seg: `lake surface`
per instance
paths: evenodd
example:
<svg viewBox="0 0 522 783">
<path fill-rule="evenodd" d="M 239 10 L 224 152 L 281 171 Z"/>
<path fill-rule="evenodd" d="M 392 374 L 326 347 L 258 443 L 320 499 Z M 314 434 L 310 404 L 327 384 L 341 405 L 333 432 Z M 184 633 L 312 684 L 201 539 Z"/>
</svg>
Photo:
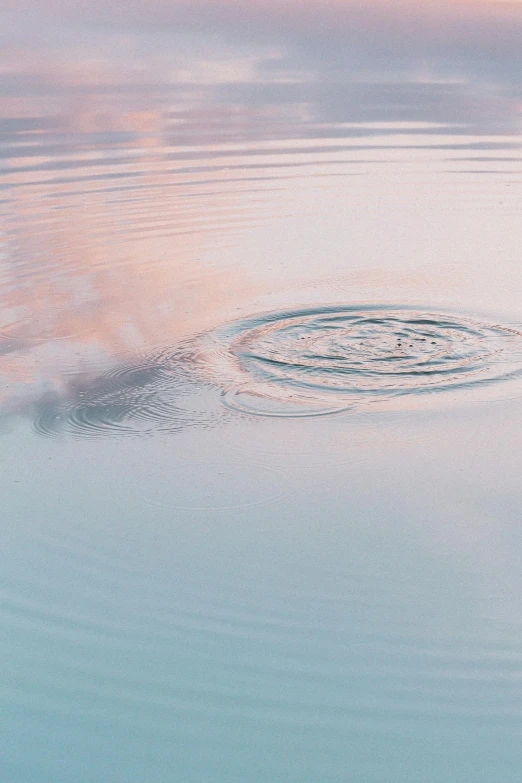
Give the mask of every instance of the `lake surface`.
<svg viewBox="0 0 522 783">
<path fill-rule="evenodd" d="M 7 783 L 287 783 L 519 783 L 522 769 L 522 271 L 522 7 L 514 3 L 357 4 L 350 2 L 225 2 L 82 5 L 5 2 L 0 37 L 0 463 L 2 545 L 0 553 L 0 778 Z"/>
</svg>

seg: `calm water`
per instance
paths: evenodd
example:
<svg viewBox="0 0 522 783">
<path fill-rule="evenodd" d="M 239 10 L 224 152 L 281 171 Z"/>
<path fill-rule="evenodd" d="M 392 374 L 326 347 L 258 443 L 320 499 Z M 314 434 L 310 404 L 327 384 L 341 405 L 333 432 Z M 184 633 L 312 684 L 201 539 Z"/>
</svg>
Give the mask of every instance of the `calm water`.
<svg viewBox="0 0 522 783">
<path fill-rule="evenodd" d="M 350 2 L 225 2 L 82 5 L 5 2 L 0 39 L 0 461 L 2 544 L 0 555 L 0 779 L 6 783 L 278 783 L 519 783 L 522 773 L 522 296 L 521 248 L 522 144 L 522 7 L 512 4 L 436 2 L 423 10 L 405 2 L 368 7 Z"/>
</svg>

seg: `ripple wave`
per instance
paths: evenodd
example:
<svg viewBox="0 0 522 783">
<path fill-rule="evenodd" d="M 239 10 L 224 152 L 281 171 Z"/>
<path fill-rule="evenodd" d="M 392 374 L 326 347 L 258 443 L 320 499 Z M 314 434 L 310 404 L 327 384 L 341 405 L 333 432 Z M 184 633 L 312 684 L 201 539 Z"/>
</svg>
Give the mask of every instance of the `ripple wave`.
<svg viewBox="0 0 522 783">
<path fill-rule="evenodd" d="M 118 366 L 98 377 L 73 379 L 63 395 L 44 397 L 33 414 L 33 428 L 39 435 L 52 436 L 67 434 L 84 438 L 97 438 L 112 435 L 122 436 L 147 435 L 155 431 L 176 432 L 191 426 L 210 427 L 222 418 L 225 412 L 216 399 L 214 406 L 208 396 L 208 389 L 191 371 L 193 361 L 190 346 L 179 346 L 174 349 L 159 349 L 135 360 L 132 364 Z"/>
<path fill-rule="evenodd" d="M 215 378 L 224 385 L 223 402 L 227 407 L 258 415 L 281 416 L 306 416 L 334 413 L 377 401 L 384 401 L 404 395 L 423 395 L 446 390 L 491 386 L 501 381 L 522 376 L 522 332 L 502 325 L 486 323 L 464 316 L 424 311 L 412 307 L 366 306 L 336 306 L 270 313 L 232 323 L 218 329 L 210 336 L 205 359 Z"/>
</svg>

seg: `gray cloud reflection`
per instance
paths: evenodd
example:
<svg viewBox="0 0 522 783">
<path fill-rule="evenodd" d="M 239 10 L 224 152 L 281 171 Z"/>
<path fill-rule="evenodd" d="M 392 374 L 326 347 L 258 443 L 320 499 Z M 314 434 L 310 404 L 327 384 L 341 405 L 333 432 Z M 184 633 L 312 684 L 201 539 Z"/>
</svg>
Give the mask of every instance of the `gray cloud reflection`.
<svg viewBox="0 0 522 783">
<path fill-rule="evenodd" d="M 233 2 L 152 2 L 145 5 L 132 0 L 122 8 L 116 2 L 79 4 L 71 0 L 24 4 L 4 3 L 3 66 L 0 80 L 3 93 L 28 89 L 40 93 L 50 89 L 77 90 L 129 87 L 134 93 L 142 88 L 152 94 L 162 87 L 185 91 L 197 84 L 200 97 L 210 104 L 306 108 L 308 117 L 320 122 L 419 122 L 467 124 L 477 132 L 519 132 L 522 94 L 522 4 L 487 2 L 435 2 L 428 5 L 405 2 L 359 3 L 348 0 L 312 1 L 307 3 L 240 0 Z"/>
</svg>

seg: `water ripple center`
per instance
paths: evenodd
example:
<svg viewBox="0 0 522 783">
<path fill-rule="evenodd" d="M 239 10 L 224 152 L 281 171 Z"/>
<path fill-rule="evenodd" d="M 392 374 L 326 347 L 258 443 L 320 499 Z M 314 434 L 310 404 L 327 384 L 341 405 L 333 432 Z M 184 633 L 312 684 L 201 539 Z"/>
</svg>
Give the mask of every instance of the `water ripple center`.
<svg viewBox="0 0 522 783">
<path fill-rule="evenodd" d="M 213 375 L 225 386 L 223 401 L 225 406 L 260 415 L 304 416 L 332 413 L 364 404 L 408 394 L 422 395 L 456 388 L 469 389 L 516 377 L 522 374 L 522 332 L 502 325 L 486 323 L 464 316 L 418 310 L 412 307 L 366 306 L 335 306 L 267 314 L 226 325 L 212 333 L 204 361 L 211 367 Z"/>
</svg>

